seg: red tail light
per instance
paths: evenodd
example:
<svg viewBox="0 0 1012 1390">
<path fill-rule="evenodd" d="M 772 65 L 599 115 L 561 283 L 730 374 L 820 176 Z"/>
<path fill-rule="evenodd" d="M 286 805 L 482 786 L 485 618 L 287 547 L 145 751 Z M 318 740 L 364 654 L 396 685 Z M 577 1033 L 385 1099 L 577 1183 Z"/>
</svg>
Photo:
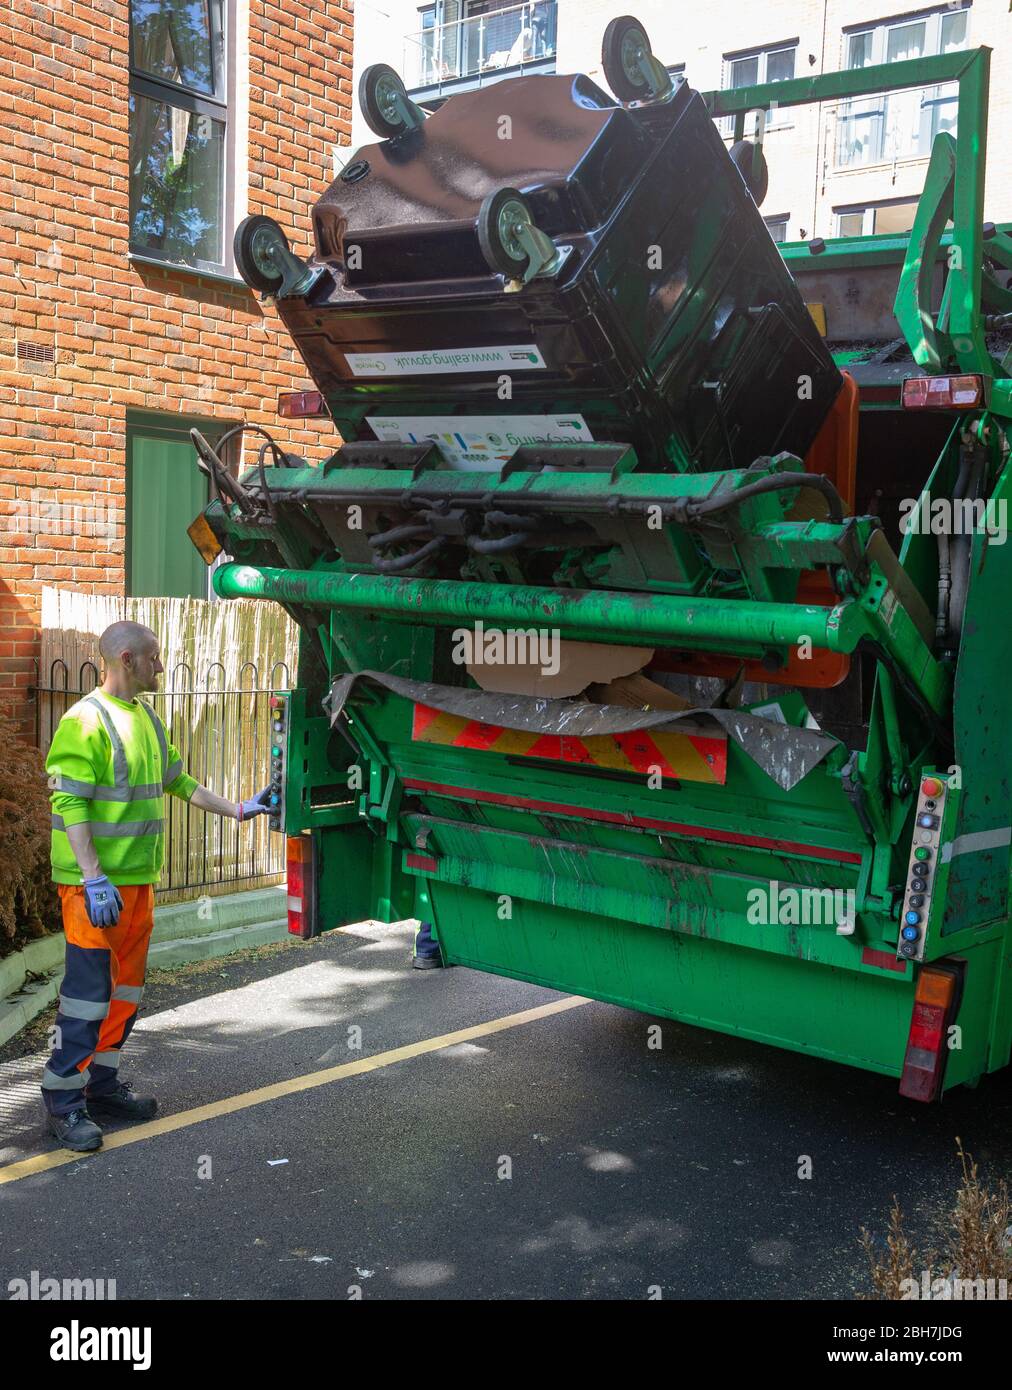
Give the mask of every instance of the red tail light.
<svg viewBox="0 0 1012 1390">
<path fill-rule="evenodd" d="M 979 374 L 934 377 L 928 376 L 904 379 L 902 391 L 902 406 L 908 409 L 971 409 L 983 403 L 984 392 L 983 379 Z"/>
<path fill-rule="evenodd" d="M 909 1099 L 929 1102 L 934 1100 L 940 1095 L 948 1053 L 948 1030 L 958 1011 L 961 978 L 955 967 L 927 966 L 921 969 L 918 979 L 899 1093 Z"/>
<path fill-rule="evenodd" d="M 317 902 L 314 841 L 311 834 L 287 837 L 286 846 L 288 932 L 303 939 L 308 939 L 317 933 Z"/>
<path fill-rule="evenodd" d="M 284 418 L 308 418 L 326 416 L 328 413 L 323 394 L 318 391 L 280 393 L 278 399 L 278 414 Z"/>
</svg>

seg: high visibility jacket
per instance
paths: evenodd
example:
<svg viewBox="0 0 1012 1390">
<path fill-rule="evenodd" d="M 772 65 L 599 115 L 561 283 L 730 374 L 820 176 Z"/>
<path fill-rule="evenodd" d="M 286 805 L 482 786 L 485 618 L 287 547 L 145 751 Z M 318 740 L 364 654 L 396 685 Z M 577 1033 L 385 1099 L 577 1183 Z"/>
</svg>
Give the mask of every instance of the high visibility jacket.
<svg viewBox="0 0 1012 1390">
<path fill-rule="evenodd" d="M 75 703 L 61 718 L 47 757 L 52 814 L 51 860 L 53 879 L 60 884 L 82 884 L 83 877 L 66 833 L 66 827 L 88 822 L 102 870 L 116 884 L 141 884 L 158 882 L 164 858 L 164 792 L 188 801 L 198 783 L 183 771 L 180 755 L 168 739 L 164 725 L 149 705 L 138 699 L 128 703 L 97 690 Z"/>
</svg>

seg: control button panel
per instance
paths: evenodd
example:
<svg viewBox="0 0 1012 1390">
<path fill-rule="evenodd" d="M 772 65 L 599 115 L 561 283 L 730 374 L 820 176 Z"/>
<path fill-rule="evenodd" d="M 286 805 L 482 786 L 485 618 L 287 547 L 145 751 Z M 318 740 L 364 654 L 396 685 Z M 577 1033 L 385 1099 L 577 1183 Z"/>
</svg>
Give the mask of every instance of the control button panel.
<svg viewBox="0 0 1012 1390">
<path fill-rule="evenodd" d="M 923 777 L 919 789 L 911 852 L 902 910 L 897 954 L 900 959 L 923 960 L 926 931 L 938 869 L 941 828 L 947 785 L 941 777 L 928 775 Z"/>
<path fill-rule="evenodd" d="M 269 703 L 270 709 L 270 771 L 268 825 L 271 830 L 281 832 L 284 826 L 285 769 L 286 765 L 289 711 L 287 698 L 282 695 L 271 695 Z"/>
</svg>

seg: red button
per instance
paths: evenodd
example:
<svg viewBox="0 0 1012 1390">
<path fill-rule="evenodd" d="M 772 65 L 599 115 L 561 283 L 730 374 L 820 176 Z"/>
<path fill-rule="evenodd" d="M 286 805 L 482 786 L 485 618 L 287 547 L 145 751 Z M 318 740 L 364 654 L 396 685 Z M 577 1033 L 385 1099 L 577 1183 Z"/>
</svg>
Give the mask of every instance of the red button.
<svg viewBox="0 0 1012 1390">
<path fill-rule="evenodd" d="M 923 780 L 921 786 L 922 795 L 929 797 L 936 797 L 943 791 L 943 784 L 939 779 L 930 777 Z"/>
</svg>

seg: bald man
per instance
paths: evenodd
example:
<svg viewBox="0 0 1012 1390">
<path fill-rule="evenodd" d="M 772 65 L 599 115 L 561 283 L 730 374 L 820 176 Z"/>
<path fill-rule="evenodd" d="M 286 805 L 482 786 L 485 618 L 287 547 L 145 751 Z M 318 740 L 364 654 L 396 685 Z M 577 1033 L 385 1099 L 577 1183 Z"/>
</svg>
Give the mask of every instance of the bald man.
<svg viewBox="0 0 1012 1390">
<path fill-rule="evenodd" d="M 133 1027 L 143 989 L 148 947 L 153 925 L 154 890 L 164 859 L 164 796 L 167 792 L 204 811 L 244 821 L 266 812 L 267 791 L 242 803 L 230 802 L 201 786 L 186 773 L 159 717 L 139 694 L 156 691 L 163 670 L 156 633 L 138 622 L 115 622 L 102 633 L 99 646 L 105 669 L 104 683 L 63 714 L 47 758 L 52 810 L 51 864 L 61 901 L 66 944 L 66 965 L 56 1021 L 56 1043 L 41 1082 L 49 1129 L 67 1149 L 86 1152 L 102 1146 L 100 1119 L 150 1120 L 158 1109 L 155 1099 L 136 1096 L 118 1074 L 121 1051 Z"/>
</svg>

